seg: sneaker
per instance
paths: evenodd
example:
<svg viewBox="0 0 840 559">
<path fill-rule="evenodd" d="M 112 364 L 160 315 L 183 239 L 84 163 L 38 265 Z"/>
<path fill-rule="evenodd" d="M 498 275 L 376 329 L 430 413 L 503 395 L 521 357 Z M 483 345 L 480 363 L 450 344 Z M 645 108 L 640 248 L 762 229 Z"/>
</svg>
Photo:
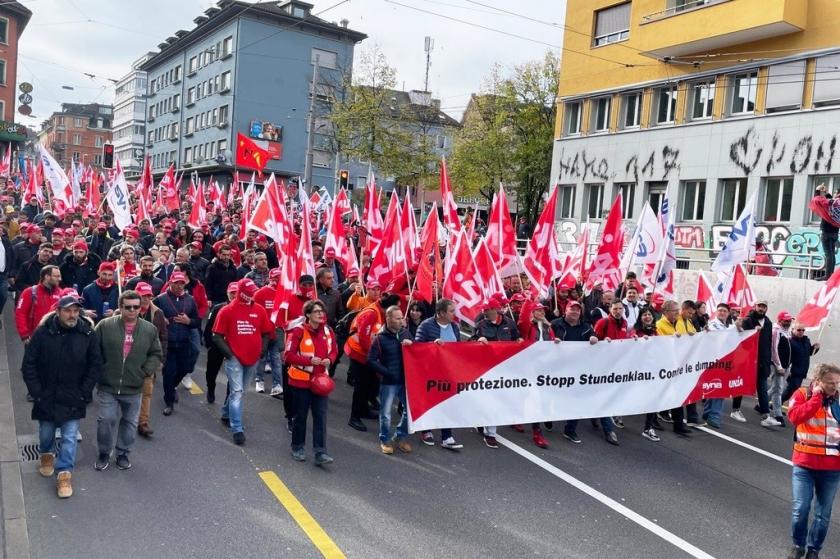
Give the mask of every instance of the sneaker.
<svg viewBox="0 0 840 559">
<path fill-rule="evenodd" d="M 619 445 L 619 441 L 617 436 L 615 432 L 613 431 L 609 431 L 605 436 L 607 442 L 612 445 L 617 446 Z"/>
<path fill-rule="evenodd" d="M 232 438 L 235 445 L 240 446 L 244 444 L 246 439 L 244 433 L 240 431 L 233 434 Z"/>
<path fill-rule="evenodd" d="M 779 421 L 780 426 L 785 427 L 786 425 L 785 420 L 783 416 L 776 416 L 775 419 L 778 423 Z"/>
<path fill-rule="evenodd" d="M 486 446 L 493 449 L 498 449 L 499 445 L 495 437 L 485 435 L 483 438 Z"/>
<path fill-rule="evenodd" d="M 805 555 L 806 549 L 794 546 L 787 557 L 787 559 L 802 559 Z"/>
<path fill-rule="evenodd" d="M 412 452 L 412 447 L 410 443 L 408 441 L 404 440 L 399 440 L 397 443 L 397 448 L 402 452 L 408 454 Z"/>
<path fill-rule="evenodd" d="M 573 443 L 576 444 L 580 444 L 582 441 L 576 432 L 564 432 L 563 436 L 568 440 Z"/>
<path fill-rule="evenodd" d="M 382 442 L 381 441 L 380 446 L 382 453 L 388 455 L 392 455 L 394 452 L 394 448 L 392 444 L 386 442 Z"/>
<path fill-rule="evenodd" d="M 548 449 L 548 444 L 547 442 L 541 433 L 534 433 L 533 438 L 534 444 L 538 447 L 544 449 Z"/>
<path fill-rule="evenodd" d="M 119 454 L 116 459 L 115 463 L 119 470 L 124 470 L 131 469 L 132 465 L 127 455 L 125 454 Z"/>
<path fill-rule="evenodd" d="M 40 456 L 39 474 L 45 477 L 50 477 L 54 474 L 55 454 L 51 453 L 42 453 Z"/>
<path fill-rule="evenodd" d="M 657 417 L 662 421 L 669 424 L 673 423 L 673 420 L 670 411 L 663 411 L 657 413 Z"/>
<path fill-rule="evenodd" d="M 760 422 L 761 426 L 768 427 L 778 427 L 782 425 L 781 423 L 774 418 L 767 416 Z"/>
<path fill-rule="evenodd" d="M 256 381 L 256 392 L 259 393 L 265 393 L 264 381 Z"/>
<path fill-rule="evenodd" d="M 62 437 L 62 433 L 60 428 L 56 428 L 54 438 L 58 440 L 60 440 Z"/>
<path fill-rule="evenodd" d="M 76 437 L 77 442 L 81 442 L 83 439 L 82 432 L 77 430 Z"/>
<path fill-rule="evenodd" d="M 552 431 L 553 429 L 553 422 L 544 422 L 543 424 L 545 429 L 548 431 Z"/>
<path fill-rule="evenodd" d="M 693 419 L 695 420 L 690 420 L 686 421 L 686 425 L 690 427 L 702 427 L 707 425 L 707 423 L 708 422 L 697 419 Z"/>
<path fill-rule="evenodd" d="M 441 446 L 446 449 L 455 450 L 462 449 L 463 445 L 456 442 L 455 438 L 451 436 L 441 441 Z"/>
<path fill-rule="evenodd" d="M 707 420 L 707 424 L 711 427 L 719 430 L 723 428 L 719 420 L 710 418 L 708 419 Z"/>
<path fill-rule="evenodd" d="M 422 433 L 421 437 L 421 441 L 425 444 L 430 446 L 434 446 L 435 444 L 435 440 L 433 432 L 430 431 Z"/>
<path fill-rule="evenodd" d="M 734 410 L 730 413 L 730 417 L 735 420 L 743 423 L 747 422 L 746 418 L 740 410 Z"/>
<path fill-rule="evenodd" d="M 315 465 L 321 466 L 333 463 L 334 459 L 330 455 L 325 452 L 318 452 L 315 456 Z"/>
<path fill-rule="evenodd" d="M 361 432 L 366 432 L 367 428 L 363 422 L 359 418 L 351 417 L 347 424 L 354 429 Z"/>
<path fill-rule="evenodd" d="M 215 401 L 215 393 L 210 391 L 208 391 L 206 395 L 206 400 L 208 404 L 213 404 Z"/>
<path fill-rule="evenodd" d="M 292 450 L 291 454 L 292 454 L 293 459 L 297 461 L 302 462 L 306 460 L 305 450 L 303 449 L 300 449 L 296 450 Z"/>
<path fill-rule="evenodd" d="M 516 424 L 511 426 L 514 430 L 520 433 L 524 433 L 524 429 L 523 425 L 519 424 Z"/>
<path fill-rule="evenodd" d="M 808 550 L 805 556 L 805 559 L 819 559 L 819 552 L 813 549 L 808 549 Z"/>
<path fill-rule="evenodd" d="M 282 385 L 280 385 L 272 387 L 270 394 L 271 397 L 278 398 L 282 396 L 283 394 L 283 390 Z"/>
<path fill-rule="evenodd" d="M 182 379 L 181 384 L 182 386 L 188 390 L 192 389 L 193 385 L 193 381 L 190 375 L 188 374 Z"/>
<path fill-rule="evenodd" d="M 71 482 L 72 475 L 70 471 L 63 471 L 58 474 L 56 485 L 58 497 L 64 499 L 71 497 L 73 493 Z"/>
<path fill-rule="evenodd" d="M 654 428 L 650 428 L 642 431 L 642 436 L 645 438 L 653 442 L 658 442 L 661 440 Z"/>
<path fill-rule="evenodd" d="M 94 468 L 99 471 L 104 471 L 109 467 L 109 463 L 110 455 L 108 454 L 99 454 L 97 459 L 94 465 Z"/>
<path fill-rule="evenodd" d="M 149 426 L 148 424 L 139 424 L 138 427 L 138 434 L 145 438 L 151 438 L 154 432 Z"/>
<path fill-rule="evenodd" d="M 171 416 L 174 410 L 173 411 L 173 406 L 165 406 L 162 412 L 164 416 Z"/>
<path fill-rule="evenodd" d="M 618 428 L 623 429 L 625 426 L 623 421 L 621 417 L 617 416 L 611 418 L 614 425 Z"/>
</svg>

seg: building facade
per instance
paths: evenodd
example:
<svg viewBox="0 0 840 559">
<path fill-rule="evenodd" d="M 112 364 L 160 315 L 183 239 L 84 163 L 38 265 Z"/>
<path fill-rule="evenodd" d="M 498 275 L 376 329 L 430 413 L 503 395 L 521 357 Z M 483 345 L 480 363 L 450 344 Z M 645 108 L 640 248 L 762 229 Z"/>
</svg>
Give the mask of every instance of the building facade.
<svg viewBox="0 0 840 559">
<path fill-rule="evenodd" d="M 237 167 L 235 157 L 237 132 L 249 137 L 270 151 L 271 157 L 265 170 L 286 177 L 303 176 L 308 135 L 310 92 L 317 56 L 319 76 L 314 99 L 328 108 L 352 66 L 354 44 L 366 38 L 363 34 L 310 15 L 313 5 L 292 0 L 271 4 L 252 4 L 231 0 L 222 0 L 194 20 L 196 27 L 190 31 L 179 31 L 159 45 L 160 51 L 139 67 L 148 73 L 145 148 L 151 157 L 153 173 L 160 176 L 172 162 L 179 170 L 204 176 L 213 175 L 222 182 L 228 181 Z M 312 183 L 332 187 L 335 175 L 335 156 L 327 147 L 330 143 L 316 134 L 314 140 Z"/>
<path fill-rule="evenodd" d="M 623 216 L 631 223 L 638 218 L 646 200 L 656 212 L 667 189 L 676 208 L 676 240 L 681 258 L 709 258 L 709 252 L 695 249 L 720 248 L 748 199 L 756 193 L 759 229 L 777 265 L 822 264 L 817 220 L 806 207 L 818 184 L 825 182 L 831 190 L 840 191 L 840 165 L 837 138 L 840 121 L 840 52 L 834 31 L 840 22 L 840 3 L 828 0 L 568 0 L 560 81 L 552 176 L 560 187 L 557 214 L 560 241 L 571 242 L 586 222 L 596 228 L 620 191 L 623 195 Z"/>
<path fill-rule="evenodd" d="M 118 81 L 115 86 L 115 94 L 112 133 L 115 158 L 119 160 L 126 175 L 131 178 L 136 177 L 141 173 L 144 153 L 146 108 L 147 74 L 138 68 L 154 53 L 148 53 L 133 63 L 131 71 Z"/>
<path fill-rule="evenodd" d="M 0 142 L 23 142 L 26 138 L 25 128 L 21 125 L 15 125 L 15 109 L 19 92 L 17 88 L 17 64 L 19 40 L 33 13 L 19 2 L 13 0 L 0 3 Z"/>
<path fill-rule="evenodd" d="M 112 141 L 113 106 L 95 103 L 85 104 L 62 103 L 60 112 L 53 113 L 50 118 L 42 123 L 42 128 L 38 135 L 39 142 L 47 148 L 53 156 L 63 167 L 67 168 L 71 160 L 98 168 L 102 166 L 103 145 Z"/>
</svg>

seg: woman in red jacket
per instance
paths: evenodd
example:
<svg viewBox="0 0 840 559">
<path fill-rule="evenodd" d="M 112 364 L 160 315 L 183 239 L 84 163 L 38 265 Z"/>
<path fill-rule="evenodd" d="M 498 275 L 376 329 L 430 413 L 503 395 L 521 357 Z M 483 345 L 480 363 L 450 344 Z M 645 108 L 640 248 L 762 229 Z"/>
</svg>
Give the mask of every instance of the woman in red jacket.
<svg viewBox="0 0 840 559">
<path fill-rule="evenodd" d="M 316 465 L 325 465 L 333 462 L 333 458 L 326 452 L 326 422 L 328 395 L 318 395 L 312 389 L 312 378 L 319 376 L 328 376 L 329 365 L 337 358 L 337 341 L 334 333 L 326 323 L 326 308 L 320 300 L 309 300 L 303 306 L 304 323 L 294 328 L 289 332 L 284 355 L 284 360 L 288 366 L 289 386 L 295 410 L 291 445 L 293 458 L 298 461 L 305 461 L 305 443 L 307 419 L 311 409 L 313 420 L 313 447 Z"/>
</svg>

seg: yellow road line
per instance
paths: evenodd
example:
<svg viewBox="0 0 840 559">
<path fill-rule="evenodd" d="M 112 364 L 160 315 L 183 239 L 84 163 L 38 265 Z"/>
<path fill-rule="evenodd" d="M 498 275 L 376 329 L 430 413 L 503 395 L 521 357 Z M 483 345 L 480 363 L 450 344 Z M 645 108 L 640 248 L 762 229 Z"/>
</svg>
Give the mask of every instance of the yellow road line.
<svg viewBox="0 0 840 559">
<path fill-rule="evenodd" d="M 189 390 L 192 395 L 200 395 L 204 394 L 204 391 L 200 388 L 196 382 L 193 382 Z"/>
<path fill-rule="evenodd" d="M 345 559 L 346 557 L 334 542 L 276 474 L 272 471 L 264 471 L 258 475 L 284 507 L 326 559 Z"/>
</svg>

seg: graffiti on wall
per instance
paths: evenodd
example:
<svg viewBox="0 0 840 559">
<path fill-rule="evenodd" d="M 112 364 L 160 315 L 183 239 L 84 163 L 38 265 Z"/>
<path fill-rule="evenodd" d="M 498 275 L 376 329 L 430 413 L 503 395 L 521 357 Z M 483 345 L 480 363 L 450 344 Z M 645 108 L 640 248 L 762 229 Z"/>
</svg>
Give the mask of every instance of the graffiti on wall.
<svg viewBox="0 0 840 559">
<path fill-rule="evenodd" d="M 769 140 L 760 136 L 754 127 L 750 127 L 745 133 L 730 144 L 729 158 L 747 177 L 759 166 L 764 173 L 799 174 L 810 171 L 817 173 L 830 173 L 837 146 L 837 138 L 834 134 L 829 138 L 815 138 L 811 135 L 802 136 L 793 145 L 783 141 L 778 131 L 774 131 L 772 136 Z"/>
<path fill-rule="evenodd" d="M 703 227 L 698 225 L 679 225 L 675 227 L 675 244 L 677 248 L 689 249 L 698 248 L 705 248 L 704 231 Z"/>
<path fill-rule="evenodd" d="M 677 177 L 680 166 L 679 162 L 680 150 L 666 145 L 661 150 L 654 150 L 644 156 L 637 154 L 630 156 L 623 166 L 626 177 L 631 178 L 636 182 L 643 178 L 659 180 L 668 180 L 672 173 L 677 170 Z M 583 181 L 599 179 L 604 180 L 611 180 L 617 176 L 606 158 L 593 156 L 584 150 L 567 155 L 564 148 L 560 154 L 558 163 L 561 179 L 577 179 Z"/>
</svg>

